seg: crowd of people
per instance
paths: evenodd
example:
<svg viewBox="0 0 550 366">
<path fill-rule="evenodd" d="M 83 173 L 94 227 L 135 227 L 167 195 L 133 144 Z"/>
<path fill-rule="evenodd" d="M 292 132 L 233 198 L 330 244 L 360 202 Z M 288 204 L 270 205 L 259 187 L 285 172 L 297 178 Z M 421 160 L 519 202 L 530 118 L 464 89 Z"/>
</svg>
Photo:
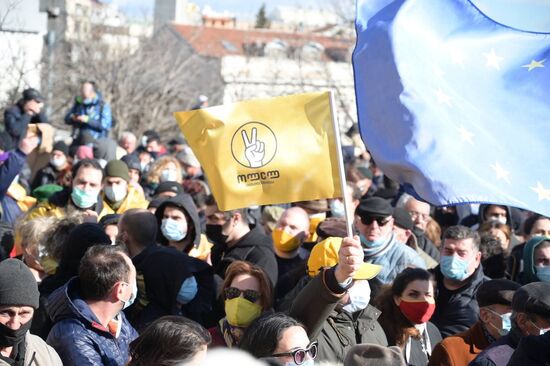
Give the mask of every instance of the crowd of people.
<svg viewBox="0 0 550 366">
<path fill-rule="evenodd" d="M 42 112 L 44 99 L 36 89 L 24 90 L 21 101 L 5 110 L 4 130 L 0 135 L 0 365 L 218 365 L 222 363 L 248 365 L 416 365 L 420 366 L 547 365 L 550 359 L 550 218 L 526 210 L 494 204 L 434 207 L 408 194 L 383 173 L 349 130 L 357 146 L 345 147 L 346 197 L 220 211 L 197 158 L 179 132 L 167 137 L 149 129 L 139 136 L 127 131 L 112 139 L 113 116 L 94 83 L 85 81 L 64 121 L 74 129 L 70 141 L 60 140 Z M 348 236 L 345 216 L 353 217 L 354 236 Z"/>
</svg>

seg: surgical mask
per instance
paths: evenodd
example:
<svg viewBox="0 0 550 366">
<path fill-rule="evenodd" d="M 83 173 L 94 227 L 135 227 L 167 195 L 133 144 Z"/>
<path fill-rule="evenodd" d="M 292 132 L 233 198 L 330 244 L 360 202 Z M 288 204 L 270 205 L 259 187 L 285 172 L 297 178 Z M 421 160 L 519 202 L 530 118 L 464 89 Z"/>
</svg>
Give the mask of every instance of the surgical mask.
<svg viewBox="0 0 550 366">
<path fill-rule="evenodd" d="M 132 288 L 132 292 L 130 297 L 127 301 L 121 300 L 123 303 L 123 310 L 126 309 L 132 305 L 137 297 L 138 290 L 136 282 L 134 282 L 131 284 Z"/>
<path fill-rule="evenodd" d="M 61 156 L 63 157 L 55 158 L 53 156 L 50 160 L 50 164 L 55 168 L 58 169 L 65 165 L 65 164 L 67 160 L 65 156 Z"/>
<path fill-rule="evenodd" d="M 147 169 L 149 165 L 149 163 L 145 162 L 140 162 L 140 170 L 142 173 L 147 171 L 149 169 Z"/>
<path fill-rule="evenodd" d="M 196 280 L 194 276 L 190 276 L 184 281 L 177 295 L 176 299 L 178 303 L 182 304 L 186 304 L 192 301 L 195 297 L 198 291 L 198 285 Z"/>
<path fill-rule="evenodd" d="M 451 255 L 453 256 L 441 256 L 440 269 L 443 275 L 447 278 L 452 280 L 461 281 L 465 280 L 470 274 L 468 272 L 468 267 L 471 259 L 468 260 L 462 259 L 457 256 Z"/>
<path fill-rule="evenodd" d="M 177 178 L 178 172 L 175 170 L 169 169 L 165 169 L 161 171 L 160 180 L 162 182 L 173 181 L 177 181 L 178 176 Z"/>
<path fill-rule="evenodd" d="M 71 197 L 75 205 L 80 208 L 85 209 L 92 207 L 93 205 L 97 203 L 99 191 L 94 190 L 92 191 L 84 191 L 77 187 L 73 187 Z"/>
<path fill-rule="evenodd" d="M 122 185 L 106 185 L 104 191 L 105 195 L 110 202 L 118 202 L 124 200 L 127 194 L 128 190 L 126 186 Z"/>
<path fill-rule="evenodd" d="M 247 327 L 253 321 L 261 315 L 262 309 L 260 305 L 252 302 L 248 300 L 243 297 L 236 297 L 236 298 L 225 300 L 225 310 L 226 318 L 229 324 L 233 326 L 240 327 Z"/>
<path fill-rule="evenodd" d="M 502 224 L 504 225 L 507 224 L 507 218 L 504 216 L 491 216 L 489 219 L 490 221 Z"/>
<path fill-rule="evenodd" d="M 108 162 L 106 161 L 108 160 L 102 159 L 97 159 L 97 161 L 102 168 L 105 168 Z"/>
<path fill-rule="evenodd" d="M 387 240 L 387 238 L 385 237 L 381 237 L 378 239 L 374 241 L 370 241 L 366 239 L 366 237 L 362 234 L 360 234 L 360 239 L 363 246 L 369 249 L 378 248 L 385 244 Z"/>
<path fill-rule="evenodd" d="M 545 334 L 549 331 L 550 331 L 550 329 L 543 329 L 539 327 L 533 322 L 530 320 L 529 320 L 533 326 L 539 330 L 539 335 L 541 336 Z"/>
<path fill-rule="evenodd" d="M 543 267 L 536 267 L 536 275 L 539 280 L 543 282 L 550 283 L 550 266 L 545 266 Z"/>
<path fill-rule="evenodd" d="M 23 341 L 27 333 L 31 327 L 32 319 L 26 323 L 20 326 L 20 328 L 15 330 L 12 329 L 3 324 L 0 324 L 0 347 L 3 348 L 9 347 L 13 347 L 17 345 Z"/>
<path fill-rule="evenodd" d="M 224 234 L 223 233 L 223 229 L 222 225 L 219 225 L 207 224 L 205 233 L 208 239 L 212 241 L 215 244 L 219 245 L 223 245 L 227 242 L 228 236 Z"/>
<path fill-rule="evenodd" d="M 168 218 L 162 220 L 161 229 L 162 234 L 170 241 L 178 242 L 184 239 L 187 235 L 187 231 L 182 229 L 183 224 L 182 226 L 175 220 Z"/>
<path fill-rule="evenodd" d="M 332 200 L 330 204 L 330 209 L 333 217 L 344 217 L 345 215 L 345 207 L 343 202 L 339 200 Z"/>
<path fill-rule="evenodd" d="M 511 329 L 511 317 L 512 313 L 511 312 L 503 314 L 500 314 L 493 310 L 489 308 L 486 308 L 487 310 L 500 317 L 501 321 L 501 328 L 496 327 L 496 326 L 491 323 L 487 323 L 491 326 L 498 330 L 499 334 L 503 336 L 509 333 Z"/>
<path fill-rule="evenodd" d="M 370 286 L 367 280 L 356 280 L 352 287 L 348 291 L 350 302 L 344 306 L 343 305 L 343 310 L 351 314 L 364 309 L 369 305 L 371 292 Z"/>
<path fill-rule="evenodd" d="M 291 252 L 295 250 L 300 246 L 301 242 L 297 236 L 293 236 L 284 230 L 279 228 L 275 228 L 272 233 L 273 244 L 275 248 L 283 252 Z"/>
</svg>

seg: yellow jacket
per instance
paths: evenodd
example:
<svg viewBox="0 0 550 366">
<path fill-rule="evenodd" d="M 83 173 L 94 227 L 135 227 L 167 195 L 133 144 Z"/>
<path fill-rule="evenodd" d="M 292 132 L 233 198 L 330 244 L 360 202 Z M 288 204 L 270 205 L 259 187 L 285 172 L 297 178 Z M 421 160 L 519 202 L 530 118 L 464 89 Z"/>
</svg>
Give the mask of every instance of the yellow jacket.
<svg viewBox="0 0 550 366">
<path fill-rule="evenodd" d="M 31 220 L 40 217 L 54 217 L 63 218 L 67 216 L 67 206 L 69 206 L 71 190 L 66 188 L 65 190 L 55 193 L 48 201 L 39 203 L 30 211 L 26 217 L 27 220 Z M 102 200 L 98 200 L 98 204 L 96 206 L 96 212 L 98 212 L 98 221 L 104 216 L 110 213 L 106 206 Z"/>
<path fill-rule="evenodd" d="M 105 198 L 104 194 L 102 194 L 103 200 L 103 204 L 104 208 L 108 211 L 107 214 L 121 214 L 130 209 L 139 208 L 146 209 L 150 203 L 145 199 L 143 192 L 140 192 L 133 187 L 129 185 L 127 195 L 122 204 L 115 210 L 110 206 L 108 202 Z"/>
</svg>

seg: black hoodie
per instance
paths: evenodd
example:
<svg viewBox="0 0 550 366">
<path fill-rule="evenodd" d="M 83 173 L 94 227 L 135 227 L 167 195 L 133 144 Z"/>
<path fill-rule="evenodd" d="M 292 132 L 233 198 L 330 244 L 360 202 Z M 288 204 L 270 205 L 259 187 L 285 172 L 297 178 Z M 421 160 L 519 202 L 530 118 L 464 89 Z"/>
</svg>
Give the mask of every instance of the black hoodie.
<svg viewBox="0 0 550 366">
<path fill-rule="evenodd" d="M 199 216 L 193 201 L 190 195 L 184 193 L 168 199 L 163 202 L 157 209 L 155 213 L 158 223 L 159 228 L 158 233 L 158 242 L 164 246 L 168 245 L 168 239 L 164 237 L 160 229 L 163 217 L 164 211 L 167 207 L 176 207 L 182 210 L 187 218 L 188 230 L 188 234 L 191 234 L 192 236 L 187 235 L 182 241 L 188 241 L 185 251 L 187 253 L 192 249 L 193 245 L 197 247 L 200 243 L 201 237 L 201 229 Z"/>
</svg>

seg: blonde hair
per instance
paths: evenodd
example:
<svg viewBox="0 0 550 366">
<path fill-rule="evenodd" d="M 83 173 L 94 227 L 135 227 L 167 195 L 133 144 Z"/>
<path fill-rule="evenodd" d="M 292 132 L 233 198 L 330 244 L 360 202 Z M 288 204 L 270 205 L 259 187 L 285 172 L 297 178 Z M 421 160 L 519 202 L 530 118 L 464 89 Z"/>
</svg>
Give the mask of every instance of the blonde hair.
<svg viewBox="0 0 550 366">
<path fill-rule="evenodd" d="M 16 224 L 16 232 L 19 233 L 21 241 L 21 248 L 33 250 L 40 244 L 44 245 L 44 239 L 48 231 L 57 223 L 59 219 L 52 217 L 39 217 L 31 220 L 27 220 L 23 219 Z"/>
<path fill-rule="evenodd" d="M 182 169 L 181 165 L 177 159 L 171 156 L 163 156 L 154 162 L 148 174 L 147 179 L 147 183 L 160 183 L 160 177 L 161 173 L 169 163 L 174 163 L 176 167 L 177 174 L 177 178 L 176 182 L 182 184 Z"/>
</svg>

